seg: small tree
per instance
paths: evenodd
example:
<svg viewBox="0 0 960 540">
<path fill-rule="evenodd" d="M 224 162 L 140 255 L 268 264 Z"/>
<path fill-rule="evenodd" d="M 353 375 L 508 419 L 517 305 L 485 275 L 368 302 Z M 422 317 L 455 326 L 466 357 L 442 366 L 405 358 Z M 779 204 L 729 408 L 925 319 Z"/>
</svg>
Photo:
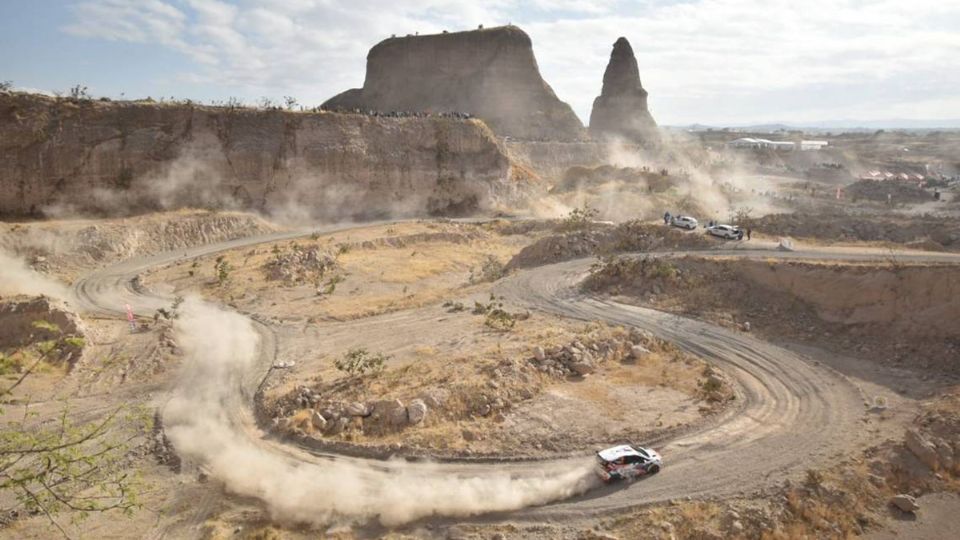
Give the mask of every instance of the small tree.
<svg viewBox="0 0 960 540">
<path fill-rule="evenodd" d="M 232 269 L 231 265 L 225 260 L 224 256 L 218 256 L 216 260 L 215 267 L 216 278 L 219 286 L 223 286 L 229 279 L 230 273 Z"/>
<path fill-rule="evenodd" d="M 503 278 L 506 274 L 506 268 L 504 264 L 492 255 L 487 255 L 481 264 L 478 273 L 471 269 L 471 274 L 469 280 L 471 283 L 492 282 Z"/>
<path fill-rule="evenodd" d="M 12 81 L 8 80 L 3 80 L 5 81 L 0 81 L 0 93 L 4 93 L 9 92 L 12 88 Z"/>
<path fill-rule="evenodd" d="M 69 95 L 71 99 L 80 100 L 87 100 L 92 99 L 88 92 L 88 87 L 80 84 L 78 84 L 70 88 Z"/>
<path fill-rule="evenodd" d="M 288 110 L 292 110 L 296 107 L 298 103 L 297 99 L 291 96 L 284 96 L 283 101 L 285 106 Z"/>
<path fill-rule="evenodd" d="M 560 223 L 559 230 L 564 231 L 575 231 L 588 229 L 598 215 L 598 211 L 586 204 L 582 207 L 573 209 Z"/>
<path fill-rule="evenodd" d="M 0 432 L 0 491 L 11 495 L 5 502 L 14 506 L 4 510 L 22 509 L 44 515 L 65 537 L 70 537 L 57 520 L 58 513 L 66 512 L 80 518 L 92 513 L 116 510 L 129 514 L 139 507 L 136 476 L 130 473 L 126 461 L 133 440 L 149 430 L 150 416 L 120 405 L 100 420 L 87 423 L 74 423 L 67 405 L 54 422 L 37 422 L 27 403 L 23 405 L 23 414 L 4 423 Z M 61 354 L 65 348 L 82 346 L 82 338 L 62 335 L 58 326 L 39 320 L 34 326 L 57 333 L 55 338 L 19 348 L 10 354 L 0 354 L 0 366 L 19 374 L 10 385 L 0 388 L 0 413 L 14 401 L 13 392 L 44 363 Z"/>
<path fill-rule="evenodd" d="M 752 226 L 753 220 L 752 215 L 753 209 L 749 207 L 742 207 L 732 210 L 730 220 L 732 224 L 743 227 L 748 227 Z"/>
<path fill-rule="evenodd" d="M 390 358 L 380 353 L 372 354 L 364 348 L 355 348 L 350 350 L 342 357 L 335 360 L 335 367 L 339 370 L 347 373 L 352 376 L 360 376 L 370 372 L 377 372 L 382 371 L 385 361 Z"/>
</svg>

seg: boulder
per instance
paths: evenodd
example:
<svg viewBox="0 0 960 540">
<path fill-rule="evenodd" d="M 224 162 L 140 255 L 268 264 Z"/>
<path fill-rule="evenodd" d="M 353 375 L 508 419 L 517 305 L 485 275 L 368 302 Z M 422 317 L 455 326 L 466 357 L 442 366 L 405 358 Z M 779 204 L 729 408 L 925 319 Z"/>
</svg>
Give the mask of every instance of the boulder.
<svg viewBox="0 0 960 540">
<path fill-rule="evenodd" d="M 407 409 L 400 400 L 395 400 L 395 406 L 389 413 L 388 420 L 391 425 L 397 427 L 403 426 L 407 424 L 409 419 L 408 418 Z"/>
<path fill-rule="evenodd" d="M 905 442 L 908 449 L 923 463 L 936 472 L 940 466 L 938 452 L 936 446 L 925 439 L 915 430 L 911 429 L 907 431 Z"/>
<path fill-rule="evenodd" d="M 407 405 L 406 410 L 407 418 L 410 424 L 418 424 L 424 420 L 428 412 L 428 408 L 425 402 L 420 399 L 414 399 Z"/>
<path fill-rule="evenodd" d="M 939 440 L 935 444 L 937 451 L 940 465 L 946 470 L 953 470 L 955 463 L 955 455 L 953 449 L 950 444 L 943 440 Z"/>
<path fill-rule="evenodd" d="M 545 352 L 543 347 L 538 346 L 533 349 L 534 358 L 539 362 L 545 361 L 546 356 Z"/>
<path fill-rule="evenodd" d="M 372 411 L 369 418 L 374 421 L 378 421 L 385 425 L 400 425 L 406 422 L 406 408 L 400 399 L 395 399 L 391 400 L 381 400 L 371 403 Z"/>
<path fill-rule="evenodd" d="M 323 415 L 316 411 L 313 411 L 311 415 L 311 423 L 315 429 L 322 431 L 326 429 L 328 423 L 326 417 L 325 419 Z"/>
<path fill-rule="evenodd" d="M 422 395 L 421 398 L 430 408 L 438 408 L 442 406 L 447 397 L 447 392 L 442 389 L 434 389 Z"/>
<path fill-rule="evenodd" d="M 891 499 L 890 503 L 902 511 L 912 513 L 920 508 L 915 499 L 915 498 L 907 494 L 898 494 Z"/>
<path fill-rule="evenodd" d="M 630 351 L 630 358 L 634 360 L 640 360 L 644 358 L 651 352 L 646 348 L 640 345 L 632 345 Z"/>
<path fill-rule="evenodd" d="M 570 363 L 569 367 L 572 371 L 582 376 L 587 375 L 595 371 L 594 365 L 589 362 L 585 361 L 578 362 Z"/>
<path fill-rule="evenodd" d="M 357 416 L 362 417 L 367 417 L 370 413 L 370 408 L 366 404 L 359 402 L 352 402 L 347 404 L 344 411 L 348 416 L 355 417 Z"/>
</svg>

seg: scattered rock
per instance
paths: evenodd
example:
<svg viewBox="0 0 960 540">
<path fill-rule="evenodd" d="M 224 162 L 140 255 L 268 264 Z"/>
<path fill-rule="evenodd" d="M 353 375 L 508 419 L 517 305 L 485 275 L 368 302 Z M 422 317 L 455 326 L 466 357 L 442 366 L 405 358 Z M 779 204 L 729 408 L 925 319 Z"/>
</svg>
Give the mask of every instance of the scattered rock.
<svg viewBox="0 0 960 540">
<path fill-rule="evenodd" d="M 953 470 L 955 463 L 955 455 L 950 444 L 945 441 L 941 440 L 936 442 L 936 447 L 940 464 L 945 470 Z"/>
<path fill-rule="evenodd" d="M 533 351 L 534 357 L 538 362 L 543 362 L 546 358 L 546 354 L 543 348 L 544 347 L 536 346 Z"/>
<path fill-rule="evenodd" d="M 370 413 L 370 408 L 366 404 L 359 402 L 352 402 L 347 404 L 345 408 L 345 412 L 348 416 L 367 417 Z"/>
<path fill-rule="evenodd" d="M 327 419 L 323 415 L 316 411 L 311 414 L 311 423 L 316 430 L 324 431 L 327 426 Z"/>
<path fill-rule="evenodd" d="M 913 513 L 920 508 L 914 497 L 907 494 L 898 494 L 891 499 L 889 502 L 904 512 Z"/>
<path fill-rule="evenodd" d="M 428 408 L 424 401 L 420 399 L 413 399 L 406 408 L 407 418 L 410 424 L 418 424 L 424 420 L 428 412 Z"/>
<path fill-rule="evenodd" d="M 630 355 L 631 359 L 639 361 L 646 357 L 650 352 L 647 348 L 641 345 L 632 345 L 630 351 Z"/>
<path fill-rule="evenodd" d="M 569 368 L 579 375 L 583 376 L 595 372 L 595 367 L 590 362 L 586 361 L 582 361 L 580 362 L 576 362 L 569 365 Z"/>
<path fill-rule="evenodd" d="M 923 463 L 931 469 L 935 471 L 939 469 L 939 457 L 937 447 L 922 437 L 916 430 L 911 429 L 907 431 L 905 443 L 908 449 Z"/>
</svg>

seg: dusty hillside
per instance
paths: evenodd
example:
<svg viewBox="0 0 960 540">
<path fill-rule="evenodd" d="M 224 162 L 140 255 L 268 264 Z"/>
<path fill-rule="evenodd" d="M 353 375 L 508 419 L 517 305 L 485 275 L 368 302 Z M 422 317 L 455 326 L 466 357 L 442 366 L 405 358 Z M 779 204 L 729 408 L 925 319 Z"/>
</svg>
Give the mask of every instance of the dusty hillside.
<svg viewBox="0 0 960 540">
<path fill-rule="evenodd" d="M 76 278 L 79 271 L 97 267 L 127 258 L 276 232 L 278 227 L 256 215 L 236 212 L 215 212 L 192 210 L 175 211 L 107 221 L 99 220 L 54 220 L 12 224 L 0 226 L 0 254 L 6 252 L 23 259 L 36 271 L 70 281 Z"/>
<path fill-rule="evenodd" d="M 384 112 L 401 111 L 437 111 L 470 113 L 484 119 L 497 134 L 525 139 L 576 140 L 585 136 L 582 124 L 567 104 L 559 100 L 551 88 L 541 77 L 529 36 L 515 25 L 489 29 L 422 36 L 392 37 L 379 43 L 370 50 L 367 59 L 366 77 L 363 88 L 348 90 L 325 102 L 328 108 L 371 109 Z"/>
<path fill-rule="evenodd" d="M 888 242 L 908 244 L 915 243 L 924 249 L 937 251 L 945 249 L 954 250 L 960 247 L 960 223 L 956 219 L 930 216 L 925 216 L 921 219 L 912 219 L 906 216 L 891 213 L 885 216 L 856 215 L 838 212 L 825 212 L 817 214 L 799 213 L 788 214 L 772 214 L 753 220 L 753 229 L 773 235 L 826 240 L 878 242 Z"/>
<path fill-rule="evenodd" d="M 509 195 L 509 162 L 482 121 L 437 116 L 389 118 L 359 114 L 311 113 L 144 102 L 109 102 L 61 99 L 15 93 L 0 96 L 0 217 L 52 215 L 67 211 L 98 211 L 109 216 L 185 206 L 266 210 L 271 214 L 337 218 L 419 214 L 463 214 L 485 207 Z"/>
<path fill-rule="evenodd" d="M 956 322 L 960 314 L 958 274 L 954 268 L 947 266 L 901 264 L 893 258 L 886 264 L 831 264 L 807 262 L 744 261 L 696 258 L 660 259 L 649 257 L 610 257 L 595 266 L 584 286 L 589 291 L 613 294 L 620 300 L 700 317 L 723 325 L 746 329 L 771 338 L 804 343 L 881 363 L 939 369 L 956 374 L 960 335 Z"/>
</svg>

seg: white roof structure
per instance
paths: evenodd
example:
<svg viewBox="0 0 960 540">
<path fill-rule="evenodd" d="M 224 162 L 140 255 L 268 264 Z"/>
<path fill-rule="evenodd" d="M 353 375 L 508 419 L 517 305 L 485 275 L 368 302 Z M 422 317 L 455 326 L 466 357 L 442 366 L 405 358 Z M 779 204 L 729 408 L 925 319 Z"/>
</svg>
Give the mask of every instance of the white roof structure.
<svg viewBox="0 0 960 540">
<path fill-rule="evenodd" d="M 829 141 L 817 140 L 802 140 L 801 143 L 801 150 L 818 150 L 829 145 Z"/>
<path fill-rule="evenodd" d="M 746 137 L 734 140 L 727 143 L 729 146 L 738 147 L 769 148 L 791 149 L 795 148 L 795 143 L 788 141 L 773 141 L 765 139 Z"/>
<path fill-rule="evenodd" d="M 631 455 L 636 456 L 642 455 L 629 445 L 620 445 L 597 452 L 600 458 L 606 461 L 613 461 L 622 457 Z"/>
</svg>

